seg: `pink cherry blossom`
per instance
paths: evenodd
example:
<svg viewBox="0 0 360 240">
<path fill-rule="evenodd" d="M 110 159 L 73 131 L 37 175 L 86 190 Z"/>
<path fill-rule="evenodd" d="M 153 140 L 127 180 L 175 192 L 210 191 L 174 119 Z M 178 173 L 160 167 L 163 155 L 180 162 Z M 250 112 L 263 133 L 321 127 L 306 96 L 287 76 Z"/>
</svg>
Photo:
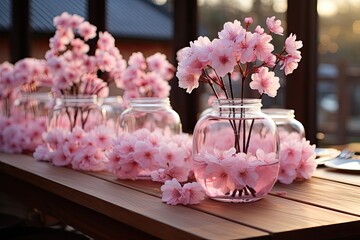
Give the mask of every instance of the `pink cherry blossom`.
<svg viewBox="0 0 360 240">
<path fill-rule="evenodd" d="M 96 37 L 96 26 L 92 25 L 88 22 L 85 21 L 85 22 L 80 23 L 78 27 L 78 31 L 79 33 L 84 39 L 86 41 L 95 37 Z"/>
<path fill-rule="evenodd" d="M 167 180 L 163 186 L 161 186 L 162 196 L 162 201 L 167 203 L 168 204 L 172 205 L 176 205 L 181 203 L 182 193 L 182 187 L 179 182 L 175 179 L 171 179 L 173 180 Z"/>
<path fill-rule="evenodd" d="M 303 47 L 302 41 L 296 41 L 296 35 L 294 34 L 290 34 L 288 38 L 285 41 L 285 49 L 288 54 L 293 55 L 297 55 L 301 53 L 297 50 Z"/>
<path fill-rule="evenodd" d="M 200 185 L 201 184 L 195 183 L 187 183 L 183 186 L 181 186 L 179 182 L 178 182 L 175 178 L 171 180 L 167 180 L 163 186 L 161 187 L 162 195 L 162 201 L 168 203 L 166 204 L 174 205 L 181 204 L 185 205 L 192 204 L 197 204 L 201 202 L 205 197 L 205 195 L 204 191 Z"/>
<path fill-rule="evenodd" d="M 251 77 L 252 81 L 250 83 L 250 88 L 254 90 L 258 90 L 260 94 L 261 94 L 265 93 L 271 97 L 272 97 L 276 96 L 278 88 L 279 89 L 280 88 L 279 79 L 280 78 L 276 77 L 274 72 L 269 72 L 268 68 L 263 67 L 261 68 L 260 68 L 259 72 L 252 75 Z"/>
<path fill-rule="evenodd" d="M 182 192 L 182 204 L 186 205 L 189 204 L 197 204 L 201 202 L 205 197 L 205 193 L 203 189 L 200 184 L 196 182 L 191 182 L 193 183 L 188 183 L 184 184 Z"/>
<path fill-rule="evenodd" d="M 220 39 L 216 39 L 212 42 L 212 46 L 213 50 L 209 55 L 209 60 L 211 63 L 211 65 L 216 72 L 221 77 L 225 76 L 228 72 L 232 72 L 233 71 L 236 64 L 236 62 L 235 58 L 233 54 L 233 51 L 229 44 L 230 44 L 229 41 L 219 40 Z"/>
<path fill-rule="evenodd" d="M 246 32 L 241 25 L 241 22 L 237 20 L 233 21 L 235 22 L 226 22 L 224 25 L 223 30 L 218 33 L 220 39 L 226 39 L 235 43 L 235 42 L 239 42 L 243 41 Z"/>
<path fill-rule="evenodd" d="M 115 45 L 115 41 L 114 37 L 108 32 L 107 31 L 103 32 L 100 32 L 99 34 L 99 38 L 97 43 L 98 49 L 106 51 L 111 50 Z"/>
<path fill-rule="evenodd" d="M 187 89 L 186 90 L 187 93 L 191 93 L 195 88 L 199 87 L 199 80 L 200 74 L 198 73 L 193 73 L 186 71 L 186 69 L 177 72 L 176 75 L 179 80 L 178 85 L 181 88 Z"/>
<path fill-rule="evenodd" d="M 274 16 L 270 18 L 268 17 L 266 20 L 266 24 L 268 28 L 270 31 L 271 32 L 275 34 L 282 35 L 283 35 L 283 31 L 284 31 L 283 27 L 281 25 L 281 20 L 275 20 L 275 16 Z"/>
</svg>

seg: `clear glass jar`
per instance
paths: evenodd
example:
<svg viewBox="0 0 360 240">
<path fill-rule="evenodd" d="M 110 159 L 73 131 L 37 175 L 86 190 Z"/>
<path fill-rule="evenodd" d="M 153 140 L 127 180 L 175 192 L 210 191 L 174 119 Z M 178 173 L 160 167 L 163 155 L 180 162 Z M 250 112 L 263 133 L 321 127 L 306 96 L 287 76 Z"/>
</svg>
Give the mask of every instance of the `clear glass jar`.
<svg viewBox="0 0 360 240">
<path fill-rule="evenodd" d="M 96 95 L 69 95 L 56 98 L 55 105 L 52 111 L 49 116 L 49 129 L 57 128 L 58 129 L 64 129 L 70 131 L 72 131 L 75 127 L 79 127 L 86 131 L 90 131 L 97 126 L 105 123 L 105 119 L 102 113 L 101 105 L 97 99 Z"/>
<path fill-rule="evenodd" d="M 297 138 L 301 139 L 305 137 L 305 130 L 302 124 L 302 123 L 295 119 L 295 114 L 294 110 L 290 109 L 270 108 L 268 109 L 262 109 L 262 112 L 266 114 L 273 119 L 277 126 L 280 139 L 280 140 L 285 139 L 291 135 L 292 138 Z"/>
<path fill-rule="evenodd" d="M 145 128 L 152 132 L 157 131 L 165 135 L 181 134 L 182 130 L 182 127 L 179 115 L 171 108 L 170 102 L 168 98 L 133 98 L 135 99 L 130 99 L 129 108 L 122 112 L 119 119 L 120 125 L 120 130 L 127 132 L 133 132 L 140 129 Z"/>
<path fill-rule="evenodd" d="M 19 149 L 23 152 L 33 152 L 37 146 L 43 143 L 42 134 L 47 131 L 47 121 L 49 112 L 51 109 L 52 95 L 49 93 L 20 93 L 14 101 L 11 111 L 10 122 L 8 127 L 17 129 L 14 133 L 13 139 L 9 140 L 13 147 L 17 145 Z M 16 135 L 21 134 L 21 137 Z"/>
<path fill-rule="evenodd" d="M 257 99 L 221 99 L 213 102 L 212 111 L 199 119 L 195 127 L 193 137 L 193 148 L 194 170 L 196 179 L 203 187 L 209 197 L 215 200 L 226 202 L 250 202 L 258 200 L 264 197 L 272 188 L 276 181 L 279 169 L 277 128 L 273 120 L 265 114 L 261 112 L 261 100 Z"/>
<path fill-rule="evenodd" d="M 102 112 L 103 115 L 106 120 L 106 126 L 110 127 L 111 128 L 118 134 L 119 130 L 119 119 L 121 114 L 125 109 L 122 97 L 120 96 L 110 96 L 112 97 L 108 97 L 100 99 Z"/>
</svg>

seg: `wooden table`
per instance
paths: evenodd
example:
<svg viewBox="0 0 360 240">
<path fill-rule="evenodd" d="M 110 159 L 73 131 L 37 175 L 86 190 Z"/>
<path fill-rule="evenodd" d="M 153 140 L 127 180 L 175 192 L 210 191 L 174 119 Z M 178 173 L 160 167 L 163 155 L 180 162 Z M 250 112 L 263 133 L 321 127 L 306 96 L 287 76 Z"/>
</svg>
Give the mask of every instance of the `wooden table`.
<svg viewBox="0 0 360 240">
<path fill-rule="evenodd" d="M 62 167 L 55 167 L 48 163 L 35 161 L 31 156 L 0 154 L 0 191 L 15 197 L 32 207 L 39 209 L 70 225 L 96 239 L 187 239 L 315 239 L 360 239 L 360 174 L 344 173 L 323 168 L 319 168 L 313 178 L 307 181 L 297 182 L 290 185 L 277 184 L 269 195 L 257 202 L 241 204 L 223 203 L 208 199 L 197 205 L 185 206 L 171 206 L 161 202 L 160 184 L 149 181 L 120 181 L 108 173 L 96 173 L 80 172 Z"/>
</svg>

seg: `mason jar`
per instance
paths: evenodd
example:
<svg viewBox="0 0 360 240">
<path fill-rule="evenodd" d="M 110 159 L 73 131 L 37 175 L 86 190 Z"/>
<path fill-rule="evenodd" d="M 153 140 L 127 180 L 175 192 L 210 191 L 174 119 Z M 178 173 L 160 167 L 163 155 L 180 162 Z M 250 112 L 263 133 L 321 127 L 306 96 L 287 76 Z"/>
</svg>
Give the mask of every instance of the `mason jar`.
<svg viewBox="0 0 360 240">
<path fill-rule="evenodd" d="M 180 134 L 182 131 L 182 127 L 180 118 L 177 112 L 172 109 L 170 102 L 168 98 L 152 98 L 135 98 L 129 100 L 129 108 L 123 111 L 120 116 L 119 123 L 120 129 L 125 132 L 133 132 L 137 130 L 145 128 L 152 132 L 157 131 L 160 133 L 168 136 L 169 135 Z"/>
<path fill-rule="evenodd" d="M 263 198 L 272 188 L 277 179 L 279 169 L 277 128 L 273 120 L 261 111 L 261 99 L 220 99 L 214 101 L 212 105 L 212 110 L 199 119 L 195 127 L 193 135 L 193 149 L 194 171 L 195 177 L 198 183 L 200 183 L 209 197 L 218 201 L 239 203 L 246 202 L 252 202 Z"/>
<path fill-rule="evenodd" d="M 95 128 L 95 127 L 105 123 L 105 119 L 102 113 L 101 105 L 98 100 L 96 95 L 66 95 L 55 99 L 55 105 L 52 111 L 49 116 L 49 129 L 53 129 L 53 128 L 66 130 L 71 131 L 76 127 L 80 127 L 87 132 Z"/>
<path fill-rule="evenodd" d="M 287 139 L 289 137 L 296 138 L 300 140 L 305 137 L 305 130 L 302 124 L 302 123 L 295 119 L 295 111 L 292 109 L 270 108 L 267 109 L 262 109 L 262 112 L 266 114 L 273 119 L 273 120 L 277 126 L 278 131 L 280 139 L 280 143 L 282 139 L 283 140 Z"/>
</svg>

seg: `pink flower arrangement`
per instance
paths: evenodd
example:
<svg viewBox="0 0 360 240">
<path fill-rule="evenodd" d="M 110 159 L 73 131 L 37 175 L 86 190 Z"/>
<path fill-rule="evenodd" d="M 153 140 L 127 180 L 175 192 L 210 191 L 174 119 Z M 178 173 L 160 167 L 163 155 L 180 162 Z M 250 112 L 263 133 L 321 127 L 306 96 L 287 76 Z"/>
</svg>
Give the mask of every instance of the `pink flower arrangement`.
<svg viewBox="0 0 360 240">
<path fill-rule="evenodd" d="M 206 37 L 200 37 L 195 41 L 190 43 L 190 47 L 186 47 L 178 51 L 177 55 L 179 62 L 176 74 L 179 80 L 179 87 L 186 89 L 188 93 L 199 86 L 199 82 L 204 82 L 210 85 L 217 99 L 223 96 L 227 99 L 234 99 L 233 77 L 240 78 L 241 84 L 241 100 L 243 100 L 245 95 L 245 83 L 251 77 L 249 85 L 251 89 L 258 91 L 260 98 L 265 94 L 271 97 L 275 97 L 280 86 L 279 80 L 274 71 L 278 64 L 287 76 L 296 69 L 301 58 L 301 53 L 298 49 L 302 47 L 302 41 L 296 41 L 296 36 L 292 34 L 286 39 L 282 50 L 278 53 L 273 53 L 274 47 L 271 41 L 274 35 L 283 35 L 283 29 L 281 26 L 281 21 L 273 17 L 265 19 L 268 30 L 268 34 L 261 26 L 256 26 L 253 32 L 249 31 L 249 28 L 253 22 L 252 18 L 245 18 L 243 27 L 240 21 L 228 22 L 224 24 L 224 28 L 218 33 L 218 37 L 211 41 Z M 241 120 L 238 125 L 233 123 L 234 132 L 240 128 Z M 240 152 L 239 143 L 235 145 L 237 152 Z M 247 152 L 248 148 L 242 151 Z M 234 73 L 238 73 L 236 77 Z M 228 85 L 224 84 L 228 81 Z M 215 88 L 220 88 L 220 91 Z M 243 144 L 247 146 L 250 144 Z"/>
<path fill-rule="evenodd" d="M 0 103 L 2 111 L 2 115 L 0 121 L 0 151 L 11 153 L 18 153 L 26 151 L 34 151 L 37 145 L 42 143 L 41 134 L 46 131 L 47 111 L 49 108 L 50 96 L 40 99 L 36 99 L 36 91 L 41 87 L 49 87 L 51 84 L 51 76 L 48 72 L 47 63 L 43 60 L 32 58 L 26 58 L 17 62 L 13 65 L 7 62 L 0 64 Z"/>
<path fill-rule="evenodd" d="M 280 137 L 280 150 L 279 154 L 280 162 L 280 169 L 278 177 L 278 181 L 282 183 L 288 184 L 292 183 L 295 179 L 308 179 L 312 176 L 315 171 L 317 166 L 317 162 L 315 161 L 316 155 L 315 149 L 315 145 L 311 145 L 305 138 L 301 138 L 299 134 L 295 133 L 291 133 L 281 132 Z"/>
<path fill-rule="evenodd" d="M 205 116 L 200 120 L 194 132 L 200 135 L 193 147 L 198 149 L 194 157 L 195 166 L 194 170 L 197 180 L 206 190 L 208 195 L 226 201 L 232 201 L 232 197 L 239 197 L 236 201 L 251 201 L 259 199 L 271 189 L 277 175 L 279 159 L 277 153 L 276 140 L 271 130 L 269 134 L 265 131 L 259 131 L 262 117 L 258 119 L 249 113 L 243 108 L 237 111 L 236 104 L 243 105 L 255 101 L 245 100 L 246 82 L 250 83 L 248 87 L 258 93 L 260 100 L 265 94 L 271 97 L 275 97 L 280 86 L 279 79 L 275 74 L 275 70 L 284 71 L 285 75 L 291 74 L 297 67 L 301 57 L 302 41 L 296 41 L 296 36 L 292 34 L 286 38 L 283 48 L 276 52 L 274 46 L 271 42 L 276 35 L 283 35 L 283 28 L 280 21 L 272 17 L 266 19 L 267 32 L 260 25 L 256 26 L 250 31 L 254 20 L 249 17 L 244 19 L 243 23 L 237 20 L 225 23 L 223 29 L 218 33 L 218 37 L 212 40 L 202 36 L 189 44 L 191 45 L 178 51 L 177 58 L 179 62 L 176 75 L 179 80 L 179 87 L 190 93 L 202 82 L 208 83 L 217 99 L 228 99 L 227 104 L 235 107 L 219 108 L 219 112 L 224 111 L 222 118 L 230 120 L 220 120 L 218 125 L 207 122 Z M 240 81 L 240 94 L 239 99 L 236 98 L 235 81 Z"/>
<path fill-rule="evenodd" d="M 184 134 L 180 134 L 172 136 L 165 136 L 159 131 L 153 131 L 151 132 L 147 129 L 143 128 L 131 133 L 121 133 L 117 139 L 109 156 L 112 164 L 112 170 L 119 179 L 130 179 L 135 180 L 139 178 L 150 178 L 155 181 L 164 182 L 173 178 L 177 178 L 181 182 L 187 181 L 192 174 L 191 148 L 192 148 L 190 135 Z"/>
<path fill-rule="evenodd" d="M 112 81 L 121 81 L 126 67 L 126 63 L 119 51 L 115 46 L 115 40 L 109 32 L 100 32 L 98 36 L 97 47 L 94 55 L 89 55 L 90 46 L 85 42 L 96 37 L 96 27 L 77 15 L 71 15 L 65 12 L 54 18 L 54 24 L 56 28 L 55 34 L 49 41 L 50 48 L 47 52 L 45 57 L 50 71 L 54 78 L 54 82 L 52 91 L 58 95 L 63 95 L 67 94 L 76 95 L 96 95 L 99 97 L 107 97 L 109 93 L 108 85 Z"/>
<path fill-rule="evenodd" d="M 271 44 L 272 34 L 283 35 L 283 30 L 280 20 L 275 20 L 275 16 L 266 19 L 266 23 L 268 30 L 268 34 L 258 25 L 253 32 L 249 32 L 249 28 L 253 21 L 250 17 L 244 20 L 245 28 L 241 26 L 241 22 L 237 20 L 225 23 L 223 28 L 218 34 L 219 37 L 211 41 L 206 37 L 200 37 L 195 41 L 190 43 L 190 47 L 186 47 L 180 50 L 177 55 L 179 62 L 176 75 L 179 80 L 179 87 L 186 89 L 188 93 L 199 86 L 199 82 L 204 82 L 210 84 L 214 91 L 215 96 L 220 96 L 215 88 L 216 84 L 224 93 L 227 98 L 233 98 L 232 80 L 231 75 L 235 72 L 239 72 L 242 83 L 241 97 L 244 97 L 244 84 L 251 75 L 250 88 L 258 91 L 261 97 L 264 93 L 272 97 L 276 96 L 279 86 L 279 78 L 275 76 L 274 70 L 277 65 L 280 65 L 280 70 L 284 70 L 286 75 L 290 74 L 296 69 L 301 58 L 301 54 L 298 49 L 302 47 L 302 41 L 296 41 L 296 35 L 291 34 L 285 41 L 285 47 L 278 53 L 273 53 L 275 47 Z M 229 86 L 226 86 L 225 79 L 229 80 Z"/>
<path fill-rule="evenodd" d="M 131 133 L 122 133 L 116 140 L 112 150 L 109 154 L 110 168 L 117 178 L 122 179 L 129 179 L 133 180 L 140 179 L 152 179 L 150 180 L 166 183 L 160 188 L 163 193 L 162 200 L 167 203 L 172 205 L 181 204 L 185 205 L 190 204 L 196 204 L 205 198 L 204 192 L 200 184 L 187 182 L 193 178 L 192 147 L 192 138 L 186 134 L 178 134 L 170 137 L 165 135 L 158 131 L 151 132 L 144 128 Z"/>
<path fill-rule="evenodd" d="M 109 162 L 108 155 L 112 149 L 112 142 L 116 139 L 112 129 L 103 126 L 99 126 L 88 132 L 86 132 L 79 127 L 75 127 L 71 132 L 60 129 L 54 129 L 44 134 L 44 139 L 46 143 L 37 147 L 33 155 L 36 160 L 43 161 L 48 161 L 57 166 L 71 166 L 74 170 L 93 171 L 100 171 L 109 170 Z"/>
<path fill-rule="evenodd" d="M 161 190 L 163 194 L 162 197 L 162 201 L 168 203 L 166 204 L 175 205 L 180 204 L 184 205 L 193 204 L 197 204 L 201 202 L 205 197 L 205 195 L 201 185 L 195 182 L 191 183 L 187 183 L 182 186 L 178 181 L 178 180 L 174 178 L 170 180 L 166 180 L 165 184 L 161 187 Z"/>
<path fill-rule="evenodd" d="M 168 62 L 165 55 L 158 52 L 146 58 L 144 56 L 141 52 L 134 52 L 130 57 L 128 61 L 128 66 L 125 71 L 123 79 L 119 79 L 116 81 L 117 87 L 124 89 L 124 99 L 126 100 L 131 98 L 150 97 L 164 98 L 169 96 L 170 90 L 169 80 L 172 79 L 175 71 L 174 66 Z"/>
</svg>

